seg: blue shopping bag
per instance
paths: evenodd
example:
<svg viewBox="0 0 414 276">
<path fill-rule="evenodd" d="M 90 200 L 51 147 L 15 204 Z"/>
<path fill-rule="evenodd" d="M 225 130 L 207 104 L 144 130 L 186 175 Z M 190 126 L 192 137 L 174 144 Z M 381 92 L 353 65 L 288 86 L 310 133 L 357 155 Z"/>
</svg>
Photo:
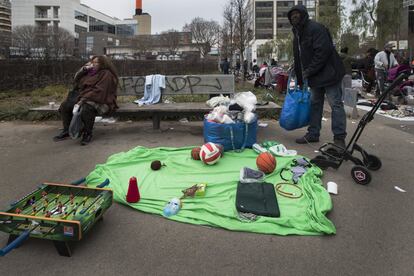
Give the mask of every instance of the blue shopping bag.
<svg viewBox="0 0 414 276">
<path fill-rule="evenodd" d="M 231 124 L 222 124 L 209 121 L 206 119 L 204 119 L 204 126 L 203 133 L 205 142 L 210 142 L 219 144 L 223 145 L 225 151 L 234 150 L 244 150 L 244 148 L 250 148 L 256 143 L 257 135 L 257 128 L 258 122 L 257 117 L 249 124 L 242 122 L 238 122 Z"/>
<path fill-rule="evenodd" d="M 311 102 L 311 94 L 308 88 L 307 81 L 305 80 L 302 90 L 298 85 L 296 79 L 295 83 L 295 87 L 293 89 L 289 88 L 284 101 L 280 118 L 279 123 L 281 127 L 287 130 L 293 130 L 304 127 L 308 125 L 310 120 Z M 288 86 L 290 85 L 291 76 L 289 77 Z"/>
</svg>

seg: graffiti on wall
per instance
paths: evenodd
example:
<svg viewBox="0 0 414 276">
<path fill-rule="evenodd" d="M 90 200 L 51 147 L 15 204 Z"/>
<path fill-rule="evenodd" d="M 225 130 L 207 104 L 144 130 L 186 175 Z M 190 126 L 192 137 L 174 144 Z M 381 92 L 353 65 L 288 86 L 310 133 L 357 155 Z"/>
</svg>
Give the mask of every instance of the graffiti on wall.
<svg viewBox="0 0 414 276">
<path fill-rule="evenodd" d="M 163 93 L 168 94 L 200 94 L 208 92 L 222 93 L 227 92 L 234 92 L 234 84 L 233 77 L 224 75 L 223 76 L 207 75 L 187 75 L 185 76 L 166 76 L 165 84 L 166 88 Z M 144 93 L 145 81 L 146 76 L 137 76 L 135 77 L 121 77 L 119 83 L 119 94 L 126 95 L 139 95 Z"/>
</svg>

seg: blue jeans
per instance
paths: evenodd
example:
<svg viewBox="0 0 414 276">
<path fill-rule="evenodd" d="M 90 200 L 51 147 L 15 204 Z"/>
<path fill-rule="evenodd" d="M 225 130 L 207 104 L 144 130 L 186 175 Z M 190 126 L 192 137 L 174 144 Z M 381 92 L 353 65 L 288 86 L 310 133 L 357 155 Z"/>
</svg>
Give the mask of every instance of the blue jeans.
<svg viewBox="0 0 414 276">
<path fill-rule="evenodd" d="M 336 84 L 331 86 L 319 88 L 312 88 L 311 91 L 312 92 L 311 99 L 311 115 L 310 124 L 308 128 L 308 133 L 313 137 L 319 137 L 320 135 L 321 125 L 325 95 L 326 95 L 330 106 L 332 111 L 331 116 L 332 122 L 331 127 L 334 135 L 334 139 L 345 139 L 347 134 L 346 131 L 346 115 L 342 99 L 342 83 L 341 81 Z"/>
</svg>

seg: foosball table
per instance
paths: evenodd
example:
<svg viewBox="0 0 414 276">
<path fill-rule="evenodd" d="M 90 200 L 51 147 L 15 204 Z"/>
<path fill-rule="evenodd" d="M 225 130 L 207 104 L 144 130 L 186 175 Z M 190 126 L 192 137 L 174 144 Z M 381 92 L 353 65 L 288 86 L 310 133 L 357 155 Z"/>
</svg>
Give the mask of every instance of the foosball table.
<svg viewBox="0 0 414 276">
<path fill-rule="evenodd" d="M 112 204 L 113 200 L 113 194 L 112 190 L 104 188 L 110 182 L 107 180 L 95 188 L 91 188 L 80 186 L 85 179 L 69 184 L 43 183 L 34 191 L 11 204 L 10 208 L 4 212 L 0 212 L 0 231 L 10 234 L 7 246 L 0 250 L 0 256 L 3 256 L 19 246 L 29 237 L 52 240 L 57 250 L 60 255 L 70 257 L 71 253 L 69 242 L 76 241 L 80 241 L 83 237 L 93 226 L 96 222 L 101 220 L 104 213 Z"/>
</svg>

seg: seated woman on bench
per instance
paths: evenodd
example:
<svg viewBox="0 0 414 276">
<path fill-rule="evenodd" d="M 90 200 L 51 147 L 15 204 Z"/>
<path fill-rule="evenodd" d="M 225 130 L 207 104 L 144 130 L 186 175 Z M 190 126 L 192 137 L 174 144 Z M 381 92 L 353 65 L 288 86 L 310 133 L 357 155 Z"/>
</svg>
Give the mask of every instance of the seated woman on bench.
<svg viewBox="0 0 414 276">
<path fill-rule="evenodd" d="M 116 101 L 117 94 L 118 77 L 114 66 L 109 59 L 104 56 L 95 56 L 77 72 L 74 79 L 74 86 L 73 90 L 69 92 L 67 99 L 62 103 L 59 109 L 63 123 L 63 131 L 58 135 L 54 137 L 54 141 L 60 141 L 69 137 L 69 128 L 73 115 L 73 111 L 75 104 L 81 105 L 81 111 L 80 116 L 83 124 L 81 145 L 86 145 L 91 141 L 94 122 L 97 115 L 104 115 L 118 108 Z"/>
</svg>

